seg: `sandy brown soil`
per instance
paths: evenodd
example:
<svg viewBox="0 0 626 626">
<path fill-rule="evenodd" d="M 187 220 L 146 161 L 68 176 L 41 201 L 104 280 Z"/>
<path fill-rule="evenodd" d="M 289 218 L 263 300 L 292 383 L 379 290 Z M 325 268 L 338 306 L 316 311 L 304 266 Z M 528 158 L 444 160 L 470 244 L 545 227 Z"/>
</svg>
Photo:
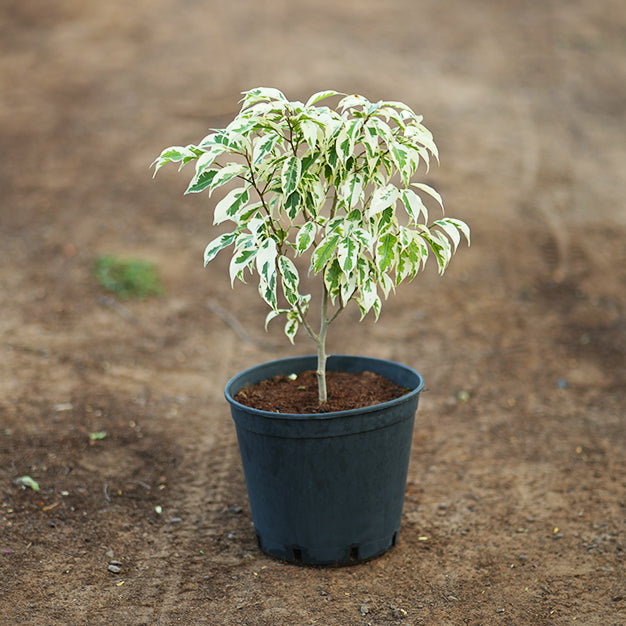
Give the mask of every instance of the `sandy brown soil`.
<svg viewBox="0 0 626 626">
<path fill-rule="evenodd" d="M 620 0 L 523 1 L 327 0 L 241 2 L 148 0 L 102 2 L 5 0 L 0 7 L 0 311 L 0 622 L 4 624 L 242 624 L 251 625 L 482 624 L 626 624 L 626 477 L 626 204 L 626 5 Z M 418 410 L 401 537 L 393 551 L 371 562 L 350 568 L 303 568 L 272 560 L 256 548 L 234 431 L 221 390 L 229 376 L 264 359 L 312 351 L 304 336 L 292 349 L 277 326 L 263 334 L 264 308 L 253 287 L 230 290 L 226 258 L 203 270 L 203 246 L 213 235 L 208 197 L 181 197 L 187 180 L 169 170 L 153 182 L 148 165 L 164 146 L 197 140 L 237 111 L 238 92 L 257 85 L 277 86 L 296 99 L 327 87 L 411 103 L 439 139 L 442 165 L 429 177 L 444 195 L 450 215 L 466 219 L 473 228 L 473 246 L 460 252 L 443 280 L 431 269 L 385 304 L 380 322 L 359 324 L 356 310 L 337 319 L 329 339 L 332 351 L 392 358 L 419 369 L 428 384 Z M 103 252 L 149 259 L 157 264 L 167 295 L 142 302 L 118 302 L 100 289 L 92 274 L 93 261 Z M 13 481 L 27 474 L 39 482 L 41 490 L 22 489 Z M 108 437 L 91 442 L 89 434 L 101 431 Z"/>
</svg>

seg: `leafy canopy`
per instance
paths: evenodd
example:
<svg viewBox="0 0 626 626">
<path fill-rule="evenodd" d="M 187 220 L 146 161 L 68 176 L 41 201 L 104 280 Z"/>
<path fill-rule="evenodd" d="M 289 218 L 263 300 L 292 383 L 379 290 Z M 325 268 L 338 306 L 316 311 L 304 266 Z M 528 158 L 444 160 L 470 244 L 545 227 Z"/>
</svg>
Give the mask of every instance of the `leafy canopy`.
<svg viewBox="0 0 626 626">
<path fill-rule="evenodd" d="M 196 171 L 185 193 L 212 192 L 225 185 L 228 190 L 214 207 L 214 224 L 233 223 L 232 229 L 211 241 L 204 252 L 205 266 L 224 248 L 233 247 L 230 269 L 231 284 L 237 279 L 245 282 L 246 272 L 258 274 L 260 295 L 271 308 L 265 323 L 280 315 L 286 315 L 285 333 L 292 342 L 301 324 L 316 342 L 319 338 L 306 321 L 311 295 L 301 292 L 297 257 L 308 256 L 309 270 L 323 279 L 323 325 L 330 321 L 352 300 L 358 304 L 362 317 L 372 310 L 378 319 L 383 301 L 397 285 L 416 276 L 432 253 L 442 274 L 464 235 L 469 245 L 469 226 L 457 219 L 442 217 L 429 224 L 425 198 L 443 207 L 442 200 L 436 189 L 412 179 L 423 162 L 427 172 L 432 158 L 439 158 L 431 132 L 422 124 L 422 118 L 401 102 L 371 102 L 362 96 L 325 91 L 312 95 L 307 102 L 289 101 L 281 91 L 271 88 L 257 88 L 243 93 L 241 111 L 226 128 L 212 131 L 199 144 L 166 148 L 154 162 L 155 174 L 165 163 L 178 163 L 180 168 L 194 160 Z M 329 98 L 339 99 L 336 110 L 318 103 Z M 326 298 L 335 306 L 334 314 L 326 316 Z"/>
</svg>

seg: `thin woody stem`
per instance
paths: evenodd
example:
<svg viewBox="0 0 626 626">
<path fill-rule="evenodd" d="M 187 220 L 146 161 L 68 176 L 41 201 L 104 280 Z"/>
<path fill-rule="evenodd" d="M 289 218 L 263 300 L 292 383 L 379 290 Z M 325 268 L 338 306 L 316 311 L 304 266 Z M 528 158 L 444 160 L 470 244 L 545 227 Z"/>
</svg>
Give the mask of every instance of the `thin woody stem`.
<svg viewBox="0 0 626 626">
<path fill-rule="evenodd" d="M 326 339 L 329 321 L 327 317 L 328 297 L 328 292 L 324 283 L 323 286 L 321 308 L 321 313 L 320 330 L 317 341 L 317 356 L 318 358 L 316 375 L 318 380 L 318 398 L 320 406 L 326 403 L 328 398 L 327 393 L 326 368 L 327 355 L 326 352 Z"/>
</svg>

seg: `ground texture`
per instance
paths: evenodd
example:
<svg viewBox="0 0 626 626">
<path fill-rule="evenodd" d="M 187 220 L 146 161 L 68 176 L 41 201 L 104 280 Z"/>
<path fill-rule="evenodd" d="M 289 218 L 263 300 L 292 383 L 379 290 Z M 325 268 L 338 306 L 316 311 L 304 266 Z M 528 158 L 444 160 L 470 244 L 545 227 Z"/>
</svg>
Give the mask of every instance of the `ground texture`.
<svg viewBox="0 0 626 626">
<path fill-rule="evenodd" d="M 245 2 L 149 0 L 104 2 L 5 0 L 0 8 L 0 286 L 0 622 L 4 624 L 174 624 L 317 625 L 416 624 L 626 624 L 625 552 L 626 546 L 626 206 L 626 7 L 621 0 L 544 1 L 322 0 Z M 274 86 L 299 99 L 325 88 L 408 102 L 423 115 L 439 142 L 442 164 L 428 178 L 444 195 L 449 215 L 466 219 L 473 228 L 472 248 L 462 249 L 443 280 L 431 269 L 385 304 L 380 321 L 358 324 L 357 310 L 339 316 L 329 337 L 331 351 L 391 358 L 417 368 L 427 379 L 416 422 L 401 536 L 395 548 L 375 561 L 348 568 L 302 568 L 267 558 L 256 547 L 233 426 L 223 396 L 224 383 L 238 371 L 266 359 L 312 351 L 304 336 L 291 348 L 277 326 L 263 333 L 264 308 L 253 286 L 230 288 L 225 257 L 202 269 L 203 246 L 215 235 L 208 197 L 181 197 L 187 180 L 168 170 L 153 182 L 148 165 L 164 146 L 195 141 L 236 114 L 239 91 L 259 85 Z M 100 253 L 139 257 L 155 262 L 167 293 L 141 302 L 120 302 L 99 287 L 92 266 Z M 24 475 L 38 481 L 40 491 L 14 482 Z"/>
</svg>

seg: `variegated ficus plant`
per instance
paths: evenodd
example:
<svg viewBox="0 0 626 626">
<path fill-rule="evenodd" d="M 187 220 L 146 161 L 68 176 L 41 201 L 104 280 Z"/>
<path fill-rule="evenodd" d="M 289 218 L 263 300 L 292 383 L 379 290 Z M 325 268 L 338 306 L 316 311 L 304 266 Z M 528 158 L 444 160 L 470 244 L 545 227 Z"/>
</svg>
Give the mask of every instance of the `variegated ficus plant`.
<svg viewBox="0 0 626 626">
<path fill-rule="evenodd" d="M 284 331 L 291 342 L 302 327 L 317 346 L 319 403 L 326 403 L 326 342 L 328 326 L 354 300 L 363 317 L 371 310 L 378 319 L 382 302 L 404 279 L 414 279 L 432 252 L 441 274 L 445 270 L 463 235 L 469 243 L 469 229 L 464 222 L 446 216 L 429 223 L 425 198 L 443 207 L 441 197 L 431 186 L 412 180 L 421 164 L 427 169 L 438 152 L 431 133 L 411 108 L 400 102 L 371 102 L 361 95 L 347 95 L 328 90 L 312 95 L 307 102 L 289 101 L 281 91 L 271 88 L 258 88 L 244 92 L 241 111 L 226 128 L 212 131 L 199 144 L 166 148 L 154 162 L 155 173 L 165 164 L 195 162 L 195 173 L 185 193 L 212 192 L 224 186 L 227 191 L 214 207 L 214 225 L 230 222 L 232 227 L 209 243 L 204 254 L 205 266 L 223 249 L 233 247 L 230 268 L 231 284 L 237 279 L 245 282 L 246 270 L 258 275 L 260 295 L 270 308 L 266 323 L 283 314 L 286 319 Z M 300 257 L 305 257 L 309 272 L 319 276 L 321 316 L 313 322 L 310 315 L 311 294 L 301 292 L 300 276 L 303 266 Z M 337 102 L 336 108 L 317 104 L 326 99 Z"/>
</svg>

